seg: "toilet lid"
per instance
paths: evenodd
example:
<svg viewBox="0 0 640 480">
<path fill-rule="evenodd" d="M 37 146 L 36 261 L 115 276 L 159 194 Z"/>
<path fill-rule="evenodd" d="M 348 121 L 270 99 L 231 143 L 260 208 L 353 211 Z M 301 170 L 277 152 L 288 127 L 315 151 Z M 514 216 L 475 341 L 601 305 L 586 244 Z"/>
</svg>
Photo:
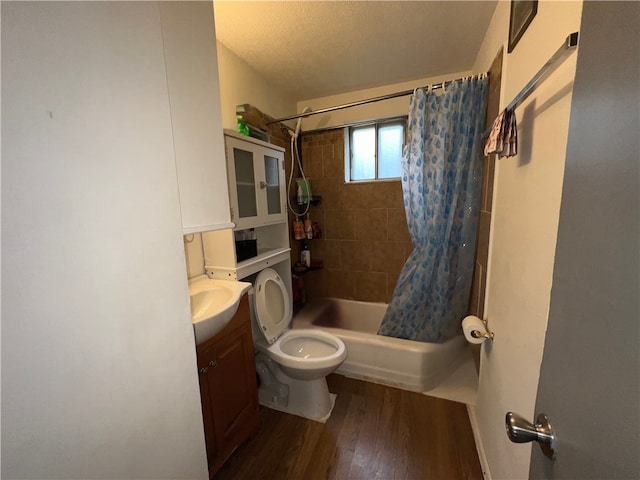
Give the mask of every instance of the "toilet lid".
<svg viewBox="0 0 640 480">
<path fill-rule="evenodd" d="M 291 307 L 287 290 L 281 278 L 277 272 L 268 268 L 259 273 L 255 282 L 255 311 L 257 323 L 269 344 L 273 343 L 288 327 L 289 321 L 291 317 Z"/>
</svg>

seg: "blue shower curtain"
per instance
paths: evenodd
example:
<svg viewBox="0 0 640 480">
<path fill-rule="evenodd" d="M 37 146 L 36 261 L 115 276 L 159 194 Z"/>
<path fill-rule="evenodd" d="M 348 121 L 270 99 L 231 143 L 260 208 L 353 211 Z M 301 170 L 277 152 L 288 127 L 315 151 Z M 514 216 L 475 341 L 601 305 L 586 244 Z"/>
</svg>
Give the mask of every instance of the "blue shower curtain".
<svg viewBox="0 0 640 480">
<path fill-rule="evenodd" d="M 408 136 L 402 158 L 402 185 L 407 222 L 412 241 L 413 249 L 401 272 L 391 300 L 378 333 L 382 335 L 427 342 L 443 342 L 461 332 L 461 322 L 467 311 L 473 272 L 482 170 L 482 149 L 480 137 L 485 118 L 488 79 L 484 76 L 452 82 L 443 91 L 435 92 L 418 88 L 411 97 L 408 124 Z"/>
</svg>

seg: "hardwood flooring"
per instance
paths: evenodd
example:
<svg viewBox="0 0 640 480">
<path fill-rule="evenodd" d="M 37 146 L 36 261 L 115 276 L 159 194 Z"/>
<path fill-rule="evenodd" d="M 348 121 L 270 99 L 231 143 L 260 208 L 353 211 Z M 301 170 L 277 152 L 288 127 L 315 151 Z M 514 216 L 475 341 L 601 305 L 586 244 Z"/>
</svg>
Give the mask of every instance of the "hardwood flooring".
<svg viewBox="0 0 640 480">
<path fill-rule="evenodd" d="M 482 480 L 482 473 L 465 405 L 398 389 L 356 380 L 333 374 L 328 377 L 329 390 L 337 395 L 335 407 L 327 423 L 323 424 L 261 407 L 260 414 L 261 425 L 257 434 L 235 452 L 214 478 L 221 480 L 241 480 L 248 479 L 282 480 L 349 479 Z"/>
</svg>

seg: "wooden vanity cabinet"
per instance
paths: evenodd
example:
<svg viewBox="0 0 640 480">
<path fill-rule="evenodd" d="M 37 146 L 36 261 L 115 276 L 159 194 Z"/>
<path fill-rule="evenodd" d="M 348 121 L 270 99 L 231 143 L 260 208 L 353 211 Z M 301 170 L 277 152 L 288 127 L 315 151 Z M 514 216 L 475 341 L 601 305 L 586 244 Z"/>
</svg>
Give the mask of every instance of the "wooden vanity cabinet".
<svg viewBox="0 0 640 480">
<path fill-rule="evenodd" d="M 213 338 L 196 347 L 205 434 L 209 472 L 211 478 L 239 445 L 255 433 L 258 426 L 258 397 L 248 298 L 246 293 L 241 300 L 237 312 L 227 326 Z"/>
</svg>

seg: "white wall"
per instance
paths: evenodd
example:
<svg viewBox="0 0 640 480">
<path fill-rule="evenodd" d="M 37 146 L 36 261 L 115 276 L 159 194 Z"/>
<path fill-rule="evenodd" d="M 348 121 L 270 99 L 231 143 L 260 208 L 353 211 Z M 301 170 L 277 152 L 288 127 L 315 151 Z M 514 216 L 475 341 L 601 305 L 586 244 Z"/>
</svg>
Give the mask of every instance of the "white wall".
<svg viewBox="0 0 640 480">
<path fill-rule="evenodd" d="M 218 55 L 222 109 L 223 127 L 236 130 L 236 105 L 250 104 L 257 108 L 264 113 L 276 118 L 280 118 L 295 113 L 296 104 L 294 98 L 270 84 L 246 63 L 218 41 Z"/>
<path fill-rule="evenodd" d="M 303 119 L 301 126 L 302 131 L 309 131 L 324 128 L 343 126 L 347 123 L 381 118 L 408 115 L 410 95 L 396 98 L 316 115 L 310 116 Z M 301 113 L 308 106 L 315 110 L 341 105 L 413 89 L 454 79 L 470 74 L 470 71 L 466 71 L 434 77 L 423 78 L 405 82 L 324 97 L 299 101 L 297 105 L 297 113 Z"/>
<path fill-rule="evenodd" d="M 478 402 L 475 408 L 478 432 L 485 452 L 490 476 L 495 479 L 522 479 L 528 476 L 531 444 L 517 445 L 510 442 L 505 434 L 504 417 L 507 411 L 514 411 L 532 420 L 548 316 L 570 110 L 576 56 L 575 52 L 553 75 L 548 78 L 516 112 L 518 123 L 519 156 L 497 160 L 496 167 L 485 315 L 496 336 L 493 344 L 485 343 L 482 348 Z M 480 71 L 486 70 L 502 44 L 505 52 L 501 95 L 503 108 L 510 101 L 558 48 L 569 33 L 579 30 L 582 2 L 541 1 L 535 18 L 513 52 L 506 55 L 509 15 L 509 2 L 499 2 L 490 27 L 477 59 L 475 68 Z"/>
<path fill-rule="evenodd" d="M 204 265 L 204 255 L 202 239 L 202 234 L 194 234 L 192 235 L 185 235 L 184 240 L 184 249 L 186 261 L 187 273 L 188 278 L 190 279 L 196 276 L 203 275 L 205 274 Z"/>
<path fill-rule="evenodd" d="M 2 2 L 2 478 L 186 478 L 208 478 L 193 335 L 182 245 L 182 233 L 159 11 L 157 3 L 84 2 Z"/>
<path fill-rule="evenodd" d="M 286 116 L 295 112 L 295 101 L 284 93 L 272 86 L 261 77 L 245 62 L 218 41 L 217 46 L 223 128 L 236 130 L 236 105 L 250 104 L 267 114 L 275 118 Z M 204 259 L 201 236 L 197 233 L 193 242 L 185 243 L 185 254 L 188 260 L 188 278 L 204 274 Z M 188 241 L 193 237 L 187 236 Z"/>
</svg>

